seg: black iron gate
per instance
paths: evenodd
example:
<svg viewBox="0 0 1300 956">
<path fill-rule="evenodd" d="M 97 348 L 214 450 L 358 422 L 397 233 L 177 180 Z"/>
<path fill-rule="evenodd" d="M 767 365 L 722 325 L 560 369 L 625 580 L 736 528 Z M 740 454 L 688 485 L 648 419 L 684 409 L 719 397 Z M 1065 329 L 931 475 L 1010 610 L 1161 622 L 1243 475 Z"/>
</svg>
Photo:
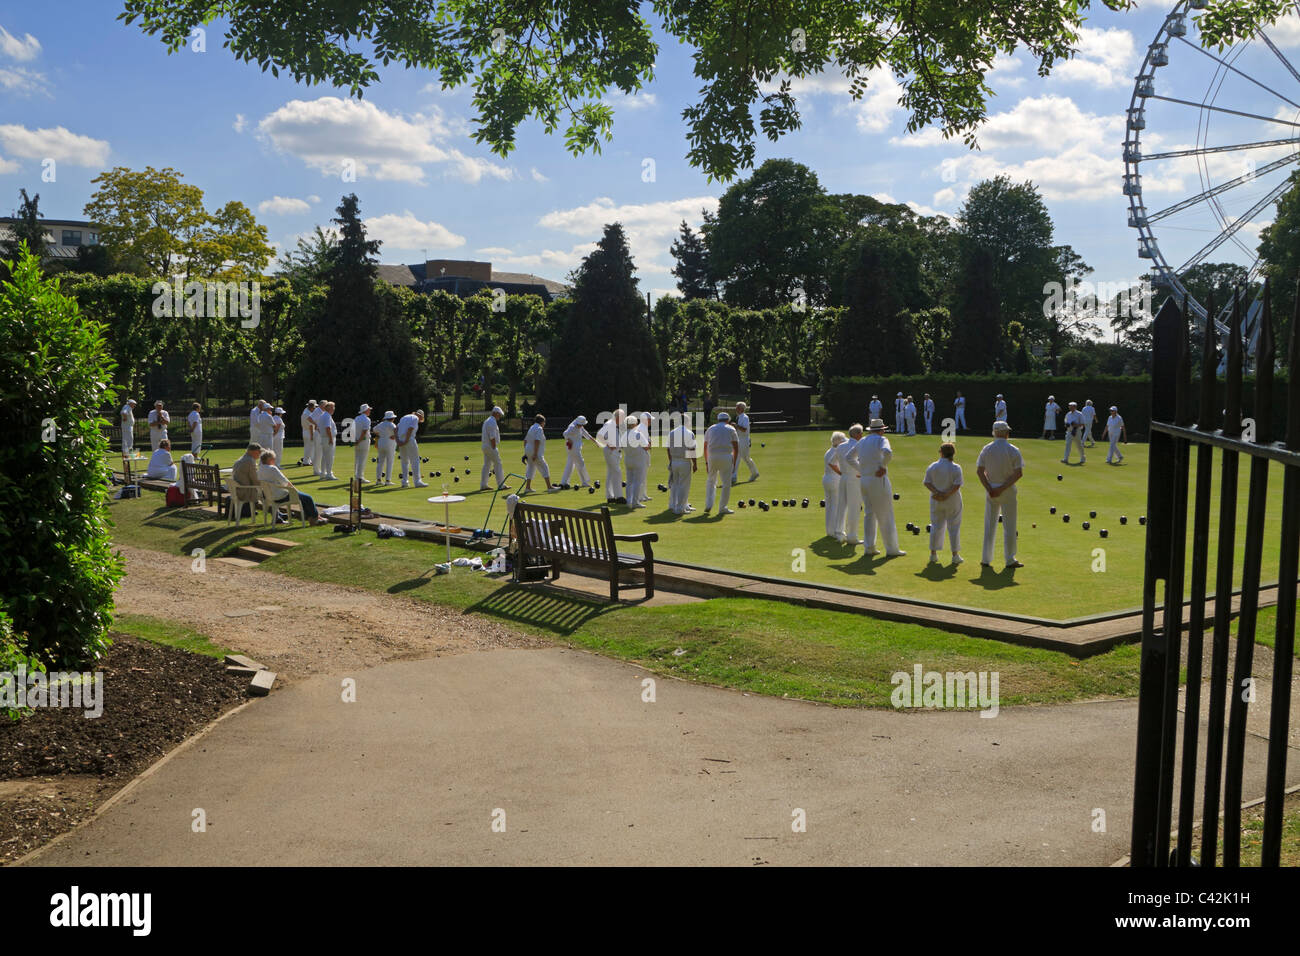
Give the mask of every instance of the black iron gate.
<svg viewBox="0 0 1300 956">
<path fill-rule="evenodd" d="M 1151 429 L 1142 645 L 1131 859 L 1133 865 L 1239 865 L 1243 766 L 1262 561 L 1271 460 L 1283 463 L 1275 648 L 1267 754 L 1262 861 L 1266 866 L 1279 864 L 1295 633 L 1300 511 L 1300 307 L 1290 333 L 1285 442 L 1274 442 L 1273 375 L 1276 353 L 1269 289 L 1266 284 L 1257 350 L 1252 435 L 1243 433 L 1243 358 L 1241 344 L 1241 295 L 1236 297 L 1226 348 L 1226 398 L 1217 429 L 1215 327 L 1207 317 L 1197 407 L 1193 414 L 1189 326 L 1193 318 L 1168 299 L 1154 322 Z M 1220 458 L 1219 499 L 1212 622 L 1206 621 L 1211 520 L 1211 486 L 1216 450 Z M 1228 672 L 1234 587 L 1234 559 L 1240 551 L 1242 566 L 1239 614 L 1232 676 Z M 1250 462 L 1244 541 L 1238 542 L 1238 471 L 1241 455 Z M 1200 741 L 1202 661 L 1207 630 L 1211 640 L 1206 740 Z M 1201 844 L 1194 850 L 1198 754 L 1205 754 Z M 1186 697 L 1180 735 L 1178 701 L 1183 632 L 1187 636 Z M 1189 548 L 1189 480 L 1193 447 L 1196 461 Z M 1176 794 L 1178 815 L 1172 854 L 1170 848 Z M 1219 848 L 1219 813 L 1223 809 L 1223 840 Z M 1189 554 L 1191 583 L 1184 581 Z"/>
</svg>

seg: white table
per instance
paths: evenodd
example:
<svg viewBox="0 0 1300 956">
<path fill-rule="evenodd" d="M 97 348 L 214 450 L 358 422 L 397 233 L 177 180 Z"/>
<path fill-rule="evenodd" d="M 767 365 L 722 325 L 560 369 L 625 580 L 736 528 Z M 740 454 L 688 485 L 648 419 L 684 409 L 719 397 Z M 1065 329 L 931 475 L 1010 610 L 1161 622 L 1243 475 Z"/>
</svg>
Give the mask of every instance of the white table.
<svg viewBox="0 0 1300 956">
<path fill-rule="evenodd" d="M 450 573 L 451 563 L 451 547 L 449 527 L 449 506 L 453 503 L 459 503 L 465 501 L 467 497 L 444 493 L 443 495 L 426 498 L 429 503 L 444 503 L 444 532 L 447 549 L 447 555 L 448 573 Z"/>
</svg>

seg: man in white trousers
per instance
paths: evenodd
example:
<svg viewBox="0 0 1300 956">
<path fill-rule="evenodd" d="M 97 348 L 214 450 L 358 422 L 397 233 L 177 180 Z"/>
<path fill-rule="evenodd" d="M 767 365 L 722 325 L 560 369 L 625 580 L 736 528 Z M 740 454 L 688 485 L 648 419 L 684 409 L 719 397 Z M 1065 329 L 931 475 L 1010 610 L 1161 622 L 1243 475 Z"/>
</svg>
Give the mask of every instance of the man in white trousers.
<svg viewBox="0 0 1300 956">
<path fill-rule="evenodd" d="M 327 401 L 321 405 L 317 425 L 319 433 L 320 451 L 320 467 L 319 476 L 324 479 L 331 480 L 337 480 L 333 471 L 333 466 L 337 449 L 338 429 L 334 417 L 336 405 L 333 401 Z"/>
<path fill-rule="evenodd" d="M 272 407 L 269 402 L 262 401 L 254 417 L 253 432 L 253 441 L 258 444 L 265 450 L 273 449 L 274 429 Z"/>
<path fill-rule="evenodd" d="M 363 402 L 353 422 L 354 456 L 354 477 L 358 479 L 363 483 L 369 483 L 364 474 L 372 438 L 372 424 L 368 413 L 373 409 L 370 405 Z"/>
<path fill-rule="evenodd" d="M 905 415 L 906 405 L 906 399 L 901 391 L 897 393 L 895 401 L 895 434 L 904 434 L 906 429 Z"/>
<path fill-rule="evenodd" d="M 855 423 L 849 429 L 846 441 L 840 444 L 836 450 L 836 462 L 840 472 L 839 495 L 836 519 L 837 538 L 840 542 L 855 545 L 860 542 L 859 529 L 862 525 L 860 519 L 863 506 L 859 473 L 854 455 L 857 443 L 862 439 L 864 431 L 862 424 Z"/>
<path fill-rule="evenodd" d="M 861 491 L 864 505 L 864 549 L 866 554 L 876 554 L 875 540 L 877 527 L 888 558 L 905 555 L 899 544 L 894 514 L 892 485 L 888 475 L 888 466 L 892 458 L 892 449 L 885 435 L 886 426 L 883 420 L 875 419 L 869 423 L 868 433 L 856 446 L 854 457 L 860 476 Z"/>
<path fill-rule="evenodd" d="M 962 513 L 962 494 L 963 476 L 961 467 L 955 463 L 955 444 L 945 441 L 940 447 L 940 457 L 926 469 L 923 483 L 930 493 L 930 563 L 937 563 L 937 553 L 942 548 L 946 529 L 950 545 L 953 565 L 957 565 L 963 562 L 960 552 L 960 528 Z"/>
<path fill-rule="evenodd" d="M 738 454 L 731 478 L 733 484 L 737 483 L 738 479 L 737 473 L 739 465 L 742 461 L 747 465 L 751 483 L 760 476 L 756 465 L 751 456 L 752 429 L 745 402 L 737 402 L 735 409 L 735 417 L 731 425 L 737 433 L 738 445 Z"/>
<path fill-rule="evenodd" d="M 1077 442 L 1080 454 L 1079 464 L 1086 463 L 1086 455 L 1083 436 L 1084 422 L 1084 417 L 1078 409 L 1076 402 L 1069 402 L 1064 422 L 1066 435 L 1064 456 L 1061 463 L 1069 464 L 1072 445 Z"/>
<path fill-rule="evenodd" d="M 127 457 L 132 457 L 134 450 L 134 433 L 135 421 L 134 410 L 137 404 L 136 400 L 132 398 L 127 400 L 120 412 L 122 443 L 122 454 Z"/>
<path fill-rule="evenodd" d="M 839 538 L 841 533 L 839 518 L 839 505 L 841 472 L 837 452 L 840 445 L 847 441 L 847 436 L 842 432 L 836 431 L 831 434 L 830 446 L 824 456 L 823 492 L 825 505 L 825 524 L 827 537 Z"/>
<path fill-rule="evenodd" d="M 995 422 L 1007 422 L 1007 404 L 1003 395 L 999 393 L 996 397 L 994 412 L 994 418 Z"/>
<path fill-rule="evenodd" d="M 1085 432 L 1085 443 L 1087 447 L 1092 447 L 1096 444 L 1093 435 L 1093 428 L 1097 414 L 1097 411 L 1091 399 L 1085 401 L 1085 405 L 1080 411 L 1083 417 Z"/>
<path fill-rule="evenodd" d="M 191 454 L 197 459 L 201 454 L 203 432 L 202 411 L 200 403 L 194 402 L 191 411 L 187 417 L 187 424 L 190 436 Z"/>
<path fill-rule="evenodd" d="M 311 415 L 313 440 L 312 454 L 313 472 L 318 476 L 322 476 L 322 465 L 325 442 L 322 427 L 322 420 L 325 414 L 325 407 L 328 403 L 327 400 L 320 400 Z"/>
<path fill-rule="evenodd" d="M 167 431 L 170 421 L 170 417 L 161 400 L 157 400 L 152 411 L 148 414 L 148 423 L 150 431 L 151 447 L 151 452 L 157 451 L 162 441 L 169 438 Z"/>
<path fill-rule="evenodd" d="M 926 434 L 933 434 L 933 418 L 935 411 L 935 404 L 929 393 L 925 393 L 923 400 L 923 411 Z"/>
<path fill-rule="evenodd" d="M 873 394 L 869 406 L 869 418 L 882 418 L 883 405 L 877 395 Z"/>
<path fill-rule="evenodd" d="M 1118 443 L 1122 440 L 1127 443 L 1124 421 L 1120 415 L 1116 406 L 1110 406 L 1110 412 L 1102 437 L 1108 439 L 1109 443 L 1107 462 L 1117 464 L 1123 460 L 1123 456 L 1118 447 Z"/>
<path fill-rule="evenodd" d="M 906 435 L 913 437 L 917 434 L 916 430 L 917 408 L 913 400 L 912 396 L 908 395 L 906 399 L 904 410 L 904 417 L 906 429 Z"/>
<path fill-rule="evenodd" d="M 688 500 L 693 473 L 697 470 L 698 458 L 695 435 L 687 426 L 683 416 L 683 422 L 670 431 L 665 441 L 669 472 L 669 511 L 680 516 L 694 511 Z"/>
<path fill-rule="evenodd" d="M 651 500 L 646 491 L 651 458 L 650 453 L 651 442 L 649 429 L 650 417 L 647 413 L 634 414 L 629 417 L 624 452 L 624 459 L 627 476 L 625 496 L 629 507 L 634 509 L 643 507 L 645 502 Z"/>
<path fill-rule="evenodd" d="M 314 423 L 314 417 L 317 406 L 317 401 L 313 399 L 308 401 L 300 415 L 304 449 L 302 456 L 301 465 L 314 465 L 314 450 L 315 446 Z"/>
<path fill-rule="evenodd" d="M 494 406 L 484 421 L 481 431 L 481 448 L 483 459 L 480 481 L 480 490 L 490 490 L 488 482 L 489 476 L 493 477 L 498 491 L 504 489 L 505 474 L 500 451 L 501 438 L 499 425 L 505 413 L 499 406 Z"/>
<path fill-rule="evenodd" d="M 581 481 L 581 487 L 586 488 L 592 484 L 586 468 L 582 449 L 583 441 L 594 441 L 594 437 L 586 430 L 587 418 L 579 414 L 563 432 L 566 446 L 566 464 L 560 482 L 561 489 L 569 487 L 569 480 L 575 470 Z"/>
<path fill-rule="evenodd" d="M 545 483 L 547 492 L 558 490 L 550 483 L 548 463 L 545 458 L 545 440 L 544 428 L 546 419 L 543 415 L 537 414 L 525 437 L 525 452 L 527 459 L 525 474 L 525 488 L 521 495 L 532 492 L 532 480 L 535 473 L 540 472 Z"/>
<path fill-rule="evenodd" d="M 285 425 L 282 417 L 286 412 L 281 406 L 274 407 L 272 418 L 273 422 L 273 436 L 272 449 L 276 457 L 277 462 L 283 461 L 283 453 L 285 438 Z"/>
<path fill-rule="evenodd" d="M 373 426 L 373 431 L 376 441 L 376 475 L 375 484 L 380 485 L 391 485 L 394 461 L 396 454 L 396 416 L 394 411 L 389 410 L 384 413 L 383 420 Z"/>
<path fill-rule="evenodd" d="M 1017 558 L 1017 491 L 1015 486 L 1023 474 L 1024 461 L 1019 449 L 1009 442 L 1010 426 L 1000 419 L 993 424 L 993 441 L 983 447 L 977 459 L 977 474 L 987 493 L 981 566 L 991 568 L 998 520 L 1001 515 L 1004 535 L 1004 555 L 1007 568 L 1019 568 L 1024 566 Z"/>
<path fill-rule="evenodd" d="M 422 479 L 419 448 L 416 436 L 419 426 L 425 421 L 425 413 L 420 408 L 415 411 L 402 417 L 398 422 L 396 443 L 400 454 L 400 469 L 401 487 L 408 488 L 408 473 L 413 479 L 413 484 L 415 488 L 429 487 Z"/>
<path fill-rule="evenodd" d="M 718 505 L 718 515 L 734 513 L 728 506 L 732 475 L 739 452 L 739 442 L 736 431 L 730 424 L 730 415 L 726 412 L 717 412 L 717 422 L 706 430 L 704 440 L 704 449 L 706 468 L 706 515 L 712 510 L 719 485 L 721 489 Z"/>
<path fill-rule="evenodd" d="M 967 429 L 966 416 L 966 399 L 960 391 L 957 391 L 954 403 L 956 429 Z"/>
<path fill-rule="evenodd" d="M 605 487 L 607 503 L 615 503 L 623 497 L 621 465 L 621 450 L 626 439 L 624 423 L 624 413 L 621 408 L 615 410 L 612 417 L 606 420 L 596 434 L 596 443 L 601 447 L 606 466 Z"/>
</svg>

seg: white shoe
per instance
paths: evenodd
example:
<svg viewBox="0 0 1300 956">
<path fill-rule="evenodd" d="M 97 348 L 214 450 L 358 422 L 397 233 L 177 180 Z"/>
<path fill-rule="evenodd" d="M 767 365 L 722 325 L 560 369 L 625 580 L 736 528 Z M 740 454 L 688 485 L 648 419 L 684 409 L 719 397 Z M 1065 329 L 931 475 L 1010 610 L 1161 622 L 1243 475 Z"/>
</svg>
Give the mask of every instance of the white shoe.
<svg viewBox="0 0 1300 956">
<path fill-rule="evenodd" d="M 964 559 L 958 553 L 954 553 L 952 557 L 952 565 L 959 565 L 963 563 Z"/>
<path fill-rule="evenodd" d="M 719 514 L 732 514 L 736 513 L 732 509 L 728 507 L 723 507 L 725 508 L 720 509 Z"/>
<path fill-rule="evenodd" d="M 900 550 L 896 552 L 891 553 L 887 553 L 886 557 L 894 557 L 905 556 L 908 552 Z"/>
<path fill-rule="evenodd" d="M 694 507 L 693 506 L 688 504 L 685 509 L 685 512 L 688 513 L 695 511 Z"/>
<path fill-rule="evenodd" d="M 408 488 L 408 483 L 404 480 L 401 484 L 401 488 L 405 489 Z"/>
<path fill-rule="evenodd" d="M 421 481 L 416 481 L 414 487 L 418 488 L 422 488 L 429 487 L 428 483 Z"/>
<path fill-rule="evenodd" d="M 933 564 L 938 563 L 937 553 L 931 550 L 929 557 L 929 563 Z"/>
</svg>

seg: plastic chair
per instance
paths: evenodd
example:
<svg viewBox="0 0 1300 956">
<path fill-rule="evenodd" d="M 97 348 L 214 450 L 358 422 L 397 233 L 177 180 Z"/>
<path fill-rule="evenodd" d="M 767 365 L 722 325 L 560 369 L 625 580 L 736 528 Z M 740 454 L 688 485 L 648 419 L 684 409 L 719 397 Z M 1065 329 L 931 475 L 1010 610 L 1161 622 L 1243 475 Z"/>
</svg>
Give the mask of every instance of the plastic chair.
<svg viewBox="0 0 1300 956">
<path fill-rule="evenodd" d="M 288 509 L 289 517 L 287 523 L 292 524 L 293 509 L 297 508 L 303 528 L 307 526 L 307 522 L 299 494 L 296 488 L 286 488 L 287 498 L 276 501 L 275 495 L 281 488 L 264 482 L 261 486 L 262 492 L 262 502 L 265 512 L 263 520 L 264 524 L 274 524 L 274 517 L 282 506 Z"/>
<path fill-rule="evenodd" d="M 226 478 L 230 501 L 230 505 L 227 516 L 227 524 L 233 519 L 235 526 L 239 527 L 242 516 L 242 504 L 247 502 L 250 506 L 250 521 L 256 521 L 256 510 L 262 506 L 263 501 L 261 483 L 254 485 L 241 485 L 235 482 L 233 475 Z"/>
</svg>

